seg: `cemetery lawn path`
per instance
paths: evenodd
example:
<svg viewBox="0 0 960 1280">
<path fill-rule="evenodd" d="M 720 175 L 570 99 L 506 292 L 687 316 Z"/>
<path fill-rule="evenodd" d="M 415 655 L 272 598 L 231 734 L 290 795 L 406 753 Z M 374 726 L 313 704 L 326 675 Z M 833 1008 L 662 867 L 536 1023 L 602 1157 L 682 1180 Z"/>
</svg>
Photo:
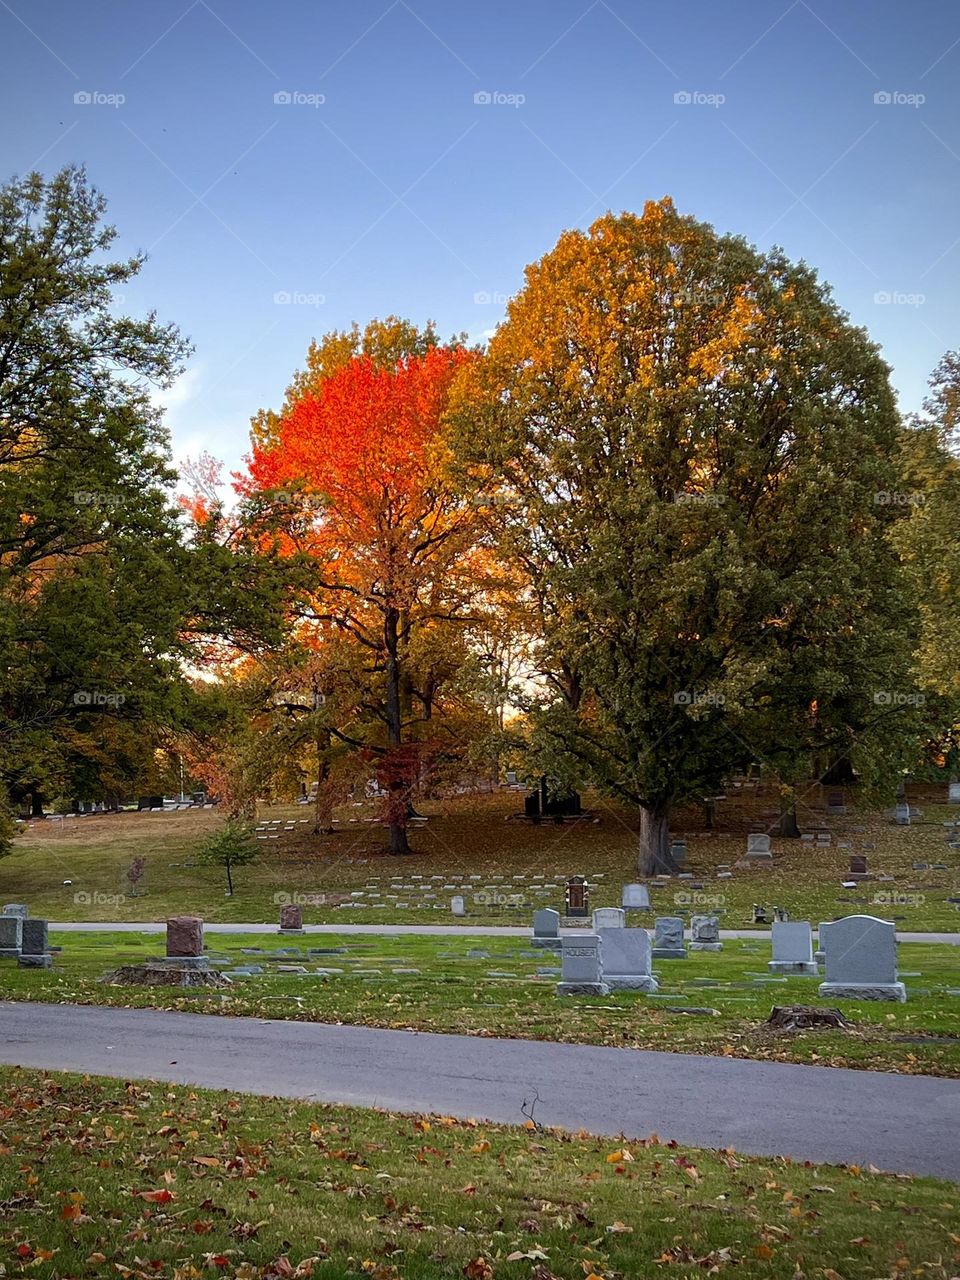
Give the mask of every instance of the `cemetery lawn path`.
<svg viewBox="0 0 960 1280">
<path fill-rule="evenodd" d="M 417 1033 L 370 1028 L 148 1010 L 49 1004 L 4 1003 L 0 1005 L 0 1060 L 14 1065 L 144 1078 L 326 1102 L 517 1123 L 532 1113 L 536 1123 L 635 1139 L 653 1133 L 689 1145 L 810 1161 L 874 1166 L 892 1172 L 960 1179 L 960 1080 L 581 1045 Z"/>
</svg>

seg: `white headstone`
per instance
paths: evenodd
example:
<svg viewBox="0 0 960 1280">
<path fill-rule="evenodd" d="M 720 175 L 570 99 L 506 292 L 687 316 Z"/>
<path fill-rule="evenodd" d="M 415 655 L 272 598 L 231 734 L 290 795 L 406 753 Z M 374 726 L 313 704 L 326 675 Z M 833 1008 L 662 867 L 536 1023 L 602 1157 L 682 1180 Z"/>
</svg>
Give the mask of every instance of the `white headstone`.
<svg viewBox="0 0 960 1280">
<path fill-rule="evenodd" d="M 770 972 L 812 976 L 817 976 L 818 968 L 813 955 L 813 945 L 812 928 L 810 922 L 796 922 L 774 921 L 771 928 L 772 942 L 772 958 L 768 965 Z"/>
<path fill-rule="evenodd" d="M 556 988 L 559 995 L 587 994 L 594 995 L 607 995 L 610 989 L 603 979 L 600 936 L 594 934 L 566 935 L 562 940 L 561 956 L 562 968 L 562 979 Z"/>
<path fill-rule="evenodd" d="M 466 913 L 464 897 L 461 895 L 454 895 L 451 899 L 451 911 L 454 916 L 463 917 Z"/>
<path fill-rule="evenodd" d="M 659 985 L 651 970 L 651 942 L 646 930 L 638 928 L 603 928 L 598 932 L 601 942 L 603 965 L 603 982 L 613 990 L 619 989 L 655 992 Z"/>
<path fill-rule="evenodd" d="M 906 1001 L 905 985 L 897 980 L 895 926 L 892 922 L 865 915 L 852 915 L 831 923 L 820 935 L 825 957 L 825 981 L 819 986 L 819 995 L 824 998 L 835 998 Z"/>
<path fill-rule="evenodd" d="M 625 914 L 623 908 L 607 907 L 602 907 L 594 910 L 592 915 L 593 931 L 605 928 L 623 928 L 625 924 Z"/>
<path fill-rule="evenodd" d="M 622 905 L 624 909 L 650 909 L 649 891 L 646 884 L 632 883 L 624 886 L 622 893 Z"/>
</svg>

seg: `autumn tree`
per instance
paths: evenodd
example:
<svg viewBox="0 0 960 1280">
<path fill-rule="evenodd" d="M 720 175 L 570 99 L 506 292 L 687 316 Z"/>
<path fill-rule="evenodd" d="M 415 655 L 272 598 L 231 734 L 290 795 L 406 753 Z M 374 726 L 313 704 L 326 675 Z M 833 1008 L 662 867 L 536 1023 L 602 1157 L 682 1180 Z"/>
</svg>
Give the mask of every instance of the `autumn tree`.
<svg viewBox="0 0 960 1280">
<path fill-rule="evenodd" d="M 908 689 L 911 617 L 898 566 L 884 532 L 895 517 L 874 495 L 894 488 L 898 421 L 886 366 L 863 332 L 851 326 L 813 270 L 683 216 L 665 199 L 636 215 L 603 216 L 586 232 L 570 231 L 533 267 L 481 363 L 466 373 L 456 395 L 460 450 L 483 482 L 498 485 L 502 553 L 522 568 L 541 619 L 537 660 L 543 685 L 536 725 L 554 766 L 640 808 L 640 870 L 670 870 L 669 817 L 676 802 L 712 795 L 736 767 L 752 760 L 768 762 L 791 788 L 808 775 L 814 755 L 855 758 L 860 766 L 887 750 L 885 709 L 875 701 L 878 691 Z"/>
<path fill-rule="evenodd" d="M 362 330 L 356 322 L 349 329 L 332 331 L 309 343 L 303 370 L 297 370 L 285 392 L 281 410 L 261 409 L 251 418 L 251 437 L 254 445 L 264 448 L 277 441 L 277 430 L 282 419 L 306 396 L 316 394 L 326 380 L 357 358 L 366 357 L 379 367 L 390 368 L 402 360 L 422 356 L 441 345 L 434 323 L 428 321 L 422 330 L 408 320 L 391 316 L 383 320 L 373 319 Z M 462 346 L 466 335 L 453 339 L 453 345 Z"/>
<path fill-rule="evenodd" d="M 256 429 L 244 492 L 248 499 L 284 495 L 276 516 L 291 554 L 309 554 L 317 566 L 315 594 L 297 632 L 302 643 L 322 648 L 332 635 L 348 638 L 361 657 L 362 686 L 350 728 L 328 716 L 324 727 L 331 737 L 372 755 L 388 794 L 386 813 L 392 853 L 408 853 L 407 818 L 410 793 L 418 773 L 420 728 L 431 719 L 442 664 L 429 658 L 429 634 L 468 616 L 476 585 L 469 571 L 477 527 L 477 505 L 465 500 L 448 478 L 441 427 L 453 378 L 472 358 L 460 344 L 439 345 L 430 329 L 422 334 L 404 322 L 390 320 L 347 335 L 334 334 L 311 350 L 309 377 L 297 382 L 281 415 Z"/>
<path fill-rule="evenodd" d="M 946 354 L 933 375 L 923 410 L 908 423 L 901 442 L 901 477 L 896 490 L 884 496 L 904 517 L 893 526 L 893 539 L 904 565 L 922 618 L 917 658 L 922 686 L 932 693 L 960 701 L 960 351 Z"/>
</svg>

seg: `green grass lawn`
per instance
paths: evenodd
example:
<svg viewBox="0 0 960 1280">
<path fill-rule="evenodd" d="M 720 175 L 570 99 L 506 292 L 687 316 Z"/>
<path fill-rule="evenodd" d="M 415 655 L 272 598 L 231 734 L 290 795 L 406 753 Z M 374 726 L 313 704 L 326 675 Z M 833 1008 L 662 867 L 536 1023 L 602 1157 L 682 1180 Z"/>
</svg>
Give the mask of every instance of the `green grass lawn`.
<svg viewBox="0 0 960 1280">
<path fill-rule="evenodd" d="M 655 962 L 662 999 L 624 991 L 604 998 L 556 996 L 559 961 L 554 952 L 530 950 L 526 938 L 427 937 L 207 935 L 208 952 L 239 964 L 260 964 L 264 975 L 236 978 L 229 990 L 104 985 L 101 976 L 118 966 L 163 953 L 162 935 L 61 933 L 52 938 L 63 947 L 51 971 L 25 970 L 0 960 L 0 998 L 170 1008 L 197 1012 L 349 1023 L 390 1028 L 566 1041 L 932 1074 L 960 1076 L 960 994 L 960 954 L 956 946 L 902 943 L 898 953 L 909 995 L 907 1004 L 842 1002 L 853 1029 L 774 1034 L 762 1026 L 774 1005 L 820 1002 L 815 978 L 769 979 L 766 968 L 771 944 L 763 939 L 726 942 L 723 953 L 691 953 L 686 960 Z M 278 963 L 303 964 L 310 971 L 303 975 L 277 973 Z M 342 970 L 324 977 L 317 968 Z M 261 954 L 244 954 L 244 948 L 262 948 Z M 333 952 L 310 955 L 311 948 Z"/>
<path fill-rule="evenodd" d="M 913 1275 L 946 1280 L 960 1268 L 956 1185 L 862 1170 L 742 1157 L 731 1151 L 697 1151 L 649 1140 L 627 1144 L 589 1136 L 233 1095 L 164 1084 L 125 1082 L 0 1067 L 0 1275 L 42 1277 L 122 1277 L 181 1280 L 220 1276 L 235 1280 L 368 1277 L 378 1280 L 562 1280 L 721 1274 L 851 1280 Z"/>
<path fill-rule="evenodd" d="M 262 818 L 283 819 L 276 839 L 263 840 L 259 862 L 237 870 L 235 896 L 225 897 L 222 871 L 196 864 L 197 845 L 220 820 L 214 811 L 129 814 L 35 823 L 0 864 L 0 901 L 26 901 L 34 913 L 55 920 L 160 920 L 179 912 L 195 912 L 214 922 L 275 922 L 282 896 L 307 895 L 303 918 L 309 922 L 451 923 L 449 885 L 466 879 L 469 922 L 529 923 L 534 905 L 562 906 L 562 890 L 542 887 L 581 873 L 591 882 L 593 906 L 619 904 L 621 885 L 636 878 L 636 815 L 594 799 L 596 821 L 538 826 L 507 819 L 523 807 L 520 793 L 502 793 L 421 804 L 430 821 L 410 833 L 415 855 L 396 859 L 383 853 L 383 830 L 365 807 L 341 809 L 337 836 L 312 837 L 303 806 L 263 809 Z M 770 824 L 776 811 L 775 795 L 762 791 L 732 796 L 720 809 L 720 833 L 701 833 L 698 810 L 675 814 L 674 831 L 688 833 L 688 867 L 695 881 L 673 881 L 652 891 L 654 911 L 636 921 L 652 927 L 653 915 L 717 911 L 725 928 L 750 927 L 754 902 L 786 908 L 794 919 L 822 920 L 862 911 L 894 919 L 902 931 L 960 931 L 960 912 L 948 898 L 960 896 L 960 852 L 946 847 L 943 821 L 958 816 L 957 806 L 925 805 L 922 823 L 899 829 L 881 814 L 828 817 L 817 808 L 802 812 L 804 829 L 830 829 L 835 841 L 830 849 L 818 849 L 773 837 L 774 863 L 735 869 L 731 879 L 717 879 L 718 867 L 741 858 L 751 823 Z M 868 842 L 871 871 L 893 874 L 894 881 L 864 883 L 845 891 L 841 886 L 850 856 Z M 526 893 L 526 905 L 513 911 L 473 901 L 488 883 Z M 138 855 L 147 861 L 138 896 L 132 895 L 123 874 Z M 426 888 L 438 895 L 433 903 L 423 899 Z M 930 870 L 913 870 L 913 862 L 926 862 Z M 391 876 L 415 890 L 390 885 Z"/>
</svg>

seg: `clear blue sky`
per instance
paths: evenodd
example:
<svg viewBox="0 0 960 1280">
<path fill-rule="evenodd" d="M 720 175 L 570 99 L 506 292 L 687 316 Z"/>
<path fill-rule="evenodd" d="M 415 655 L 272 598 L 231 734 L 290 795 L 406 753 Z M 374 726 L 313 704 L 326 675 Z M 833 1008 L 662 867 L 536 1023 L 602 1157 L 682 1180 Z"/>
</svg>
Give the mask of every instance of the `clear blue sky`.
<svg viewBox="0 0 960 1280">
<path fill-rule="evenodd" d="M 845 309 L 883 345 L 904 410 L 919 406 L 928 374 L 946 348 L 960 346 L 960 6 L 940 0 L 659 0 L 486 0 L 356 0 L 352 3 L 248 0 L 0 0 L 2 175 L 82 161 L 107 196 L 123 249 L 147 248 L 151 260 L 123 302 L 134 313 L 154 306 L 197 344 L 190 372 L 166 400 L 176 457 L 207 449 L 234 466 L 247 448 L 248 418 L 259 406 L 275 406 L 314 333 L 394 312 L 478 337 L 494 328 L 527 263 L 549 250 L 562 230 L 669 193 L 682 210 L 818 266 Z M 76 94 L 124 95 L 122 104 L 74 102 Z M 475 93 L 514 98 L 477 104 Z M 876 93 L 902 96 L 877 104 Z"/>
</svg>

